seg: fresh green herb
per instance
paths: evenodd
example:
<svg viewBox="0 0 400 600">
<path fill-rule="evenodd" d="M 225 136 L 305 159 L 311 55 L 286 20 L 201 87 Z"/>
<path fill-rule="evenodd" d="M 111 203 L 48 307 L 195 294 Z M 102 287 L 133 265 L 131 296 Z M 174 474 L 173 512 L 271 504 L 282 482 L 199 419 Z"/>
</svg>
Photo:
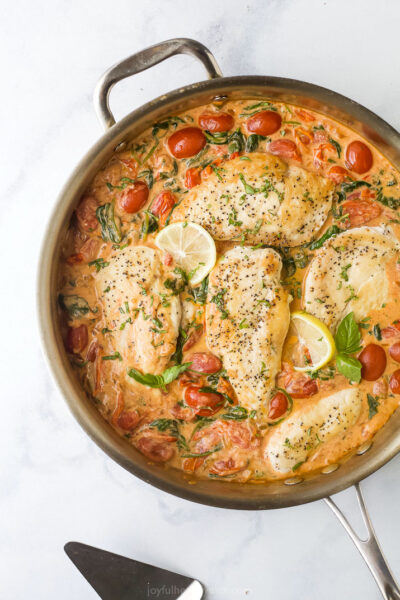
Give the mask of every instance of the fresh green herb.
<svg viewBox="0 0 400 600">
<path fill-rule="evenodd" d="M 110 329 L 106 327 L 107 328 L 102 328 L 101 332 L 104 336 L 107 333 L 112 333 L 112 329 L 111 331 Z"/>
<path fill-rule="evenodd" d="M 294 447 L 290 442 L 289 438 L 286 438 L 283 444 L 286 447 L 292 449 L 294 449 Z"/>
<path fill-rule="evenodd" d="M 342 149 L 340 144 L 335 140 L 333 138 L 329 137 L 328 139 L 331 144 L 333 145 L 336 150 L 339 159 L 341 157 L 341 153 Z"/>
<path fill-rule="evenodd" d="M 359 383 L 361 379 L 361 370 L 362 366 L 360 361 L 344 353 L 339 353 L 336 358 L 336 364 L 338 371 L 348 378 L 350 382 L 354 382 Z"/>
<path fill-rule="evenodd" d="M 241 114 L 238 116 L 243 117 L 249 117 L 265 109 L 272 110 L 276 112 L 277 112 L 277 109 L 271 102 L 267 101 L 263 101 L 244 107 L 244 111 L 247 111 Z"/>
<path fill-rule="evenodd" d="M 248 184 L 245 179 L 243 174 L 241 173 L 239 173 L 239 178 L 242 183 L 246 194 L 248 194 L 252 195 L 258 192 L 259 192 L 259 190 Z"/>
<path fill-rule="evenodd" d="M 340 276 L 343 280 L 347 282 L 349 280 L 348 271 L 351 266 L 351 264 L 347 264 L 347 265 L 343 267 L 341 271 Z"/>
<path fill-rule="evenodd" d="M 228 311 L 225 310 L 224 305 L 224 296 L 227 292 L 227 288 L 225 288 L 213 296 L 212 297 L 210 301 L 211 302 L 215 304 L 217 306 L 221 313 L 221 319 L 226 319 L 229 315 Z"/>
<path fill-rule="evenodd" d="M 127 324 L 132 324 L 132 320 L 130 316 L 127 320 L 122 323 L 121 324 L 119 329 L 122 330 L 124 330 Z"/>
<path fill-rule="evenodd" d="M 102 360 L 117 360 L 121 361 L 123 360 L 121 354 L 117 351 L 115 351 L 112 355 L 104 356 L 102 356 Z"/>
<path fill-rule="evenodd" d="M 188 444 L 184 436 L 180 433 L 178 423 L 175 419 L 170 419 L 160 418 L 150 423 L 150 428 L 157 428 L 158 431 L 163 432 L 169 431 L 172 436 L 176 438 L 177 445 L 180 450 L 189 450 Z"/>
<path fill-rule="evenodd" d="M 243 222 L 237 220 L 237 213 L 236 209 L 232 207 L 232 211 L 228 216 L 228 223 L 231 225 L 236 227 L 240 227 L 241 226 Z"/>
<path fill-rule="evenodd" d="M 83 316 L 90 312 L 90 308 L 88 302 L 83 298 L 77 295 L 65 295 L 59 294 L 58 299 L 60 306 L 72 317 L 78 318 Z"/>
<path fill-rule="evenodd" d="M 144 216 L 143 219 L 140 232 L 140 238 L 145 240 L 148 234 L 155 232 L 158 228 L 158 221 L 157 217 L 153 215 L 150 211 L 146 210 L 142 212 Z"/>
<path fill-rule="evenodd" d="M 207 298 L 208 288 L 208 284 L 209 280 L 208 275 L 201 283 L 199 286 L 192 288 L 189 289 L 189 293 L 193 298 L 196 303 L 203 305 L 205 304 Z"/>
<path fill-rule="evenodd" d="M 368 393 L 367 396 L 369 411 L 368 418 L 370 419 L 375 415 L 377 414 L 379 405 L 378 397 L 377 396 L 375 397 Z"/>
<path fill-rule="evenodd" d="M 258 147 L 260 142 L 266 139 L 266 137 L 258 134 L 252 134 L 250 135 L 249 135 L 246 142 L 245 151 L 250 153 L 256 151 Z M 245 158 L 247 157 L 242 157 Z"/>
<path fill-rule="evenodd" d="M 376 196 L 375 200 L 380 203 L 389 208 L 394 210 L 398 210 L 400 207 L 400 198 L 389 197 L 384 195 L 382 189 L 383 188 L 377 188 L 376 191 Z"/>
<path fill-rule="evenodd" d="M 221 450 L 223 446 L 221 445 L 223 444 L 218 444 L 216 447 L 211 450 L 205 452 L 199 453 L 192 453 L 182 454 L 183 459 L 184 458 L 196 458 L 205 457 L 210 455 Z"/>
<path fill-rule="evenodd" d="M 234 406 L 236 407 L 229 408 L 229 411 L 221 416 L 221 419 L 230 421 L 228 420 L 241 421 L 246 419 L 250 417 L 249 416 L 248 410 L 244 407 L 240 406 Z"/>
<path fill-rule="evenodd" d="M 373 328 L 373 333 L 375 337 L 378 341 L 380 341 L 382 340 L 382 336 L 381 329 L 379 324 L 375 324 Z"/>
<path fill-rule="evenodd" d="M 295 471 L 299 469 L 306 461 L 301 461 L 297 463 L 293 466 L 292 471 Z"/>
<path fill-rule="evenodd" d="M 355 320 L 353 312 L 350 312 L 341 322 L 338 327 L 335 337 L 335 341 L 336 347 L 339 353 L 352 354 L 359 351 L 361 348 L 361 337 L 358 326 Z"/>
<path fill-rule="evenodd" d="M 96 217 L 99 222 L 101 226 L 103 240 L 107 242 L 120 243 L 122 238 L 119 222 L 115 217 L 114 212 L 114 202 L 110 202 L 112 203 L 107 203 L 101 206 L 96 209 Z"/>
<path fill-rule="evenodd" d="M 97 272 L 99 272 L 101 269 L 106 267 L 109 266 L 109 262 L 104 261 L 104 259 L 102 258 L 98 258 L 88 263 L 89 266 L 95 265 L 96 271 Z"/>
<path fill-rule="evenodd" d="M 319 369 L 315 371 L 307 371 L 307 374 L 310 378 L 315 379 L 319 379 L 323 381 L 325 381 L 331 379 L 335 376 L 335 367 L 331 366 L 328 367 L 324 369 Z"/>
<path fill-rule="evenodd" d="M 175 130 L 180 123 L 184 124 L 185 122 L 183 119 L 177 116 L 171 116 L 162 121 L 155 123 L 152 128 L 152 136 L 158 140 L 160 132 L 164 132 L 165 136 L 171 126 Z"/>
<path fill-rule="evenodd" d="M 225 131 L 226 132 L 214 132 L 214 133 L 207 130 L 203 132 L 208 142 L 214 145 L 222 145 L 227 143 L 229 135 L 229 133 Z"/>
<path fill-rule="evenodd" d="M 245 145 L 245 139 L 242 133 L 239 128 L 231 134 L 227 141 L 228 143 L 228 152 L 230 155 L 236 152 L 240 152 L 244 149 Z"/>
<path fill-rule="evenodd" d="M 175 380 L 178 376 L 189 368 L 192 363 L 188 362 L 183 364 L 167 368 L 161 375 L 155 375 L 148 373 L 144 374 L 134 368 L 128 369 L 128 375 L 140 384 L 153 388 L 160 388 L 166 391 L 166 385 Z"/>
<path fill-rule="evenodd" d="M 308 248 L 311 250 L 314 250 L 322 247 L 325 242 L 327 240 L 341 232 L 341 229 L 336 225 L 331 225 L 327 230 L 320 238 L 308 244 Z"/>
<path fill-rule="evenodd" d="M 242 329 L 249 328 L 250 325 L 247 322 L 246 318 L 244 318 L 239 324 L 239 329 Z"/>
<path fill-rule="evenodd" d="M 182 360 L 183 352 L 183 347 L 188 338 L 188 335 L 186 331 L 180 328 L 176 344 L 176 348 L 174 353 L 173 353 L 171 357 L 171 361 L 174 361 L 177 365 L 181 364 Z"/>
</svg>

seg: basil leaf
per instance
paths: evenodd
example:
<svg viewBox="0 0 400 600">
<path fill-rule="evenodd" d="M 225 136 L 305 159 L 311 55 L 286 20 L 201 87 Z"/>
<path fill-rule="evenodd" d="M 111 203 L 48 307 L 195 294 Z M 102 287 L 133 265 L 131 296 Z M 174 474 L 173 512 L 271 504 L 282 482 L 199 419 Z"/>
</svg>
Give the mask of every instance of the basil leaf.
<svg viewBox="0 0 400 600">
<path fill-rule="evenodd" d="M 182 454 L 182 458 L 194 458 L 205 457 L 217 452 L 223 448 L 222 444 L 219 444 L 216 446 L 211 450 L 200 453 L 192 453 Z"/>
<path fill-rule="evenodd" d="M 154 375 L 149 373 L 145 374 L 134 368 L 130 368 L 128 371 L 128 375 L 141 384 L 153 388 L 159 388 L 166 389 L 166 385 L 173 381 L 193 363 L 189 362 L 181 365 L 176 365 L 167 369 L 161 375 Z"/>
<path fill-rule="evenodd" d="M 207 274 L 206 279 L 203 279 L 200 285 L 196 287 L 188 289 L 188 293 L 192 296 L 196 303 L 203 305 L 205 304 L 207 298 L 209 278 Z"/>
<path fill-rule="evenodd" d="M 367 396 L 369 411 L 368 418 L 371 419 L 378 412 L 378 408 L 379 404 L 378 397 L 374 397 L 370 394 L 368 392 Z"/>
<path fill-rule="evenodd" d="M 356 352 L 361 349 L 361 337 L 358 326 L 355 320 L 353 312 L 350 312 L 341 322 L 338 327 L 335 337 L 335 341 L 336 347 L 339 353 L 351 354 Z"/>
<path fill-rule="evenodd" d="M 351 357 L 344 354 L 339 353 L 336 358 L 336 362 L 337 370 L 345 376 L 350 382 L 354 382 L 359 383 L 361 379 L 361 370 L 362 366 L 360 362 L 356 359 Z"/>
<path fill-rule="evenodd" d="M 175 380 L 179 375 L 185 371 L 190 367 L 192 363 L 191 362 L 187 362 L 180 365 L 176 365 L 169 368 L 164 371 L 162 375 L 165 384 L 168 384 Z"/>
<path fill-rule="evenodd" d="M 128 369 L 128 375 L 136 381 L 141 384 L 152 388 L 165 388 L 165 383 L 162 375 L 155 375 L 148 373 L 144 374 L 134 368 Z"/>
<path fill-rule="evenodd" d="M 308 248 L 311 250 L 315 250 L 316 249 L 321 248 L 325 241 L 341 232 L 341 229 L 336 225 L 332 225 L 334 226 L 329 227 L 325 233 L 318 239 L 308 244 Z"/>
<path fill-rule="evenodd" d="M 237 406 L 236 407 L 230 408 L 228 413 L 223 414 L 221 417 L 224 420 L 232 420 L 241 421 L 247 419 L 249 416 L 247 409 L 245 407 Z"/>
<path fill-rule="evenodd" d="M 119 220 L 116 220 L 114 213 L 114 202 L 110 202 L 98 207 L 96 210 L 96 217 L 99 222 L 101 226 L 103 240 L 107 242 L 120 243 L 122 239 L 122 236 L 119 225 Z"/>
<path fill-rule="evenodd" d="M 90 310 L 88 302 L 83 298 L 77 295 L 64 295 L 60 294 L 58 298 L 59 303 L 62 308 L 72 317 L 78 318 L 82 316 L 87 314 Z"/>
</svg>

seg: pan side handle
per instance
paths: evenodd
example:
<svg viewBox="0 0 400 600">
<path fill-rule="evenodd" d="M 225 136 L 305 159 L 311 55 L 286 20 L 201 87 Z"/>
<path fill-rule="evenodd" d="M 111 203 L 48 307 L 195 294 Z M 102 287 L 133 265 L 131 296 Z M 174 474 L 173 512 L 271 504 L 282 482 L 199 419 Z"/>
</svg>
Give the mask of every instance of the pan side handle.
<svg viewBox="0 0 400 600">
<path fill-rule="evenodd" d="M 368 534 L 367 539 L 361 539 L 356 533 L 345 516 L 334 501 L 329 497 L 323 499 L 334 513 L 347 532 L 361 554 L 370 570 L 385 600 L 400 600 L 400 590 L 392 574 L 381 549 L 368 513 L 361 490 L 360 485 L 356 483 L 355 488 L 359 505 Z"/>
<path fill-rule="evenodd" d="M 100 121 L 106 130 L 115 124 L 115 120 L 109 105 L 109 95 L 112 88 L 115 84 L 123 79 L 141 72 L 169 58 L 178 54 L 188 54 L 198 59 L 204 66 L 210 79 L 221 77 L 222 73 L 213 55 L 204 45 L 197 41 L 187 38 L 174 38 L 149 47 L 121 61 L 114 65 L 103 74 L 96 86 L 94 94 L 94 103 L 96 112 Z"/>
</svg>

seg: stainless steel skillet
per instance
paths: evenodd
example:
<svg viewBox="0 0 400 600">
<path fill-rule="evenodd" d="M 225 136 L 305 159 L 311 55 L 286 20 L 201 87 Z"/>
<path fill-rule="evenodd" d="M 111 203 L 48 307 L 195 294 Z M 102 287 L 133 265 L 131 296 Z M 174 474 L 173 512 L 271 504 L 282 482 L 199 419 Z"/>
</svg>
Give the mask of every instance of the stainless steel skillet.
<svg viewBox="0 0 400 600">
<path fill-rule="evenodd" d="M 342 95 L 315 85 L 291 79 L 265 76 L 248 76 L 224 77 L 211 53 L 201 43 L 188 39 L 173 39 L 148 48 L 122 61 L 107 71 L 97 85 L 94 98 L 96 110 L 106 132 L 80 162 L 60 193 L 46 232 L 40 259 L 37 297 L 41 336 L 45 353 L 52 373 L 73 414 L 90 437 L 112 458 L 136 476 L 163 490 L 189 500 L 218 507 L 252 510 L 259 510 L 297 505 L 324 498 L 346 529 L 366 561 L 384 597 L 400 600 L 400 593 L 382 554 L 367 513 L 358 483 L 394 457 L 400 449 L 400 411 L 396 412 L 385 426 L 378 432 L 373 441 L 361 447 L 341 465 L 333 465 L 307 478 L 295 477 L 267 485 L 237 484 L 214 481 L 199 481 L 192 486 L 184 473 L 150 464 L 105 422 L 79 385 L 66 355 L 60 333 L 56 303 L 57 276 L 61 244 L 72 213 L 85 189 L 95 174 L 104 164 L 116 148 L 121 148 L 130 139 L 138 135 L 152 123 L 170 114 L 175 114 L 193 107 L 211 102 L 217 97 L 226 96 L 231 99 L 266 97 L 311 108 L 334 118 L 358 132 L 376 146 L 396 167 L 400 170 L 400 135 L 391 126 L 369 110 Z M 180 53 L 192 55 L 201 61 L 206 69 L 209 80 L 185 86 L 154 99 L 116 123 L 109 107 L 109 94 L 112 86 L 120 80 L 140 72 L 168 58 Z M 355 533 L 340 510 L 329 496 L 351 486 L 355 486 L 360 506 L 368 531 L 369 538 L 363 541 Z"/>
</svg>

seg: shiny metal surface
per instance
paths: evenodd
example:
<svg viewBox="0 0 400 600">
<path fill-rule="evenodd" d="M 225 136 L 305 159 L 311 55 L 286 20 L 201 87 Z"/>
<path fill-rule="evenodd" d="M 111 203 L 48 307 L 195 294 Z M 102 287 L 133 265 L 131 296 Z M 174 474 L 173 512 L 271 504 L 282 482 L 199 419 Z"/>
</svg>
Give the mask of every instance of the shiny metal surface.
<svg viewBox="0 0 400 600">
<path fill-rule="evenodd" d="M 106 423 L 82 389 L 75 376 L 64 349 L 59 327 L 56 299 L 60 246 L 68 226 L 71 215 L 90 181 L 117 147 L 122 147 L 130 139 L 138 135 L 155 121 L 172 114 L 225 97 L 231 99 L 264 98 L 296 104 L 333 117 L 364 137 L 379 149 L 400 170 L 400 134 L 387 123 L 366 108 L 343 96 L 322 87 L 296 80 L 265 76 L 218 77 L 222 74 L 213 56 L 204 46 L 192 40 L 178 39 L 158 44 L 126 59 L 106 72 L 100 80 L 95 93 L 95 106 L 100 120 L 108 130 L 79 163 L 59 195 L 45 235 L 40 259 L 37 298 L 41 336 L 45 353 L 53 376 L 75 417 L 88 434 L 107 454 L 130 472 L 156 487 L 185 499 L 217 507 L 253 510 L 288 507 L 317 500 L 334 494 L 358 482 L 378 469 L 400 451 L 400 412 L 395 413 L 374 438 L 374 444 L 364 445 L 336 469 L 325 468 L 318 474 L 260 485 L 198 480 L 182 472 L 150 463 Z M 135 110 L 115 125 L 108 101 L 110 89 L 118 81 L 158 63 L 178 53 L 190 54 L 199 58 L 206 68 L 211 80 L 189 85 L 159 97 Z M 359 539 L 333 501 L 326 497 L 327 502 L 347 530 L 367 562 L 385 598 L 398 599 L 395 584 L 378 545 L 358 487 L 356 487 L 362 511 L 369 530 L 369 538 L 366 542 Z"/>
<path fill-rule="evenodd" d="M 354 486 L 356 491 L 358 502 L 365 526 L 368 534 L 366 539 L 360 538 L 354 530 L 347 519 L 332 498 L 325 498 L 325 501 L 334 513 L 354 543 L 364 559 L 374 578 L 385 600 L 400 600 L 400 590 L 397 583 L 394 578 L 386 561 L 376 536 L 361 490 L 359 483 Z"/>
</svg>

